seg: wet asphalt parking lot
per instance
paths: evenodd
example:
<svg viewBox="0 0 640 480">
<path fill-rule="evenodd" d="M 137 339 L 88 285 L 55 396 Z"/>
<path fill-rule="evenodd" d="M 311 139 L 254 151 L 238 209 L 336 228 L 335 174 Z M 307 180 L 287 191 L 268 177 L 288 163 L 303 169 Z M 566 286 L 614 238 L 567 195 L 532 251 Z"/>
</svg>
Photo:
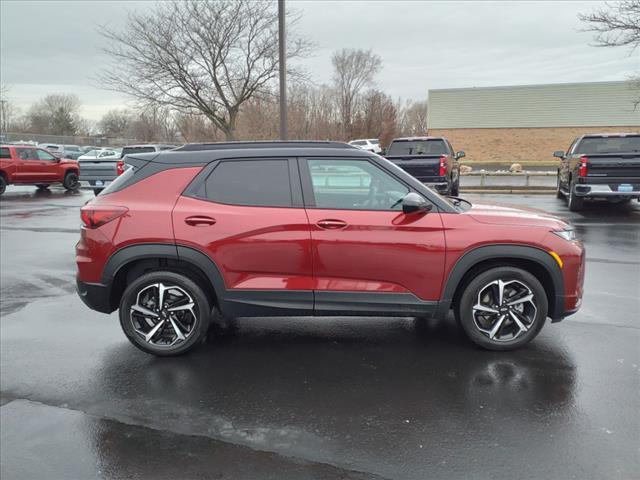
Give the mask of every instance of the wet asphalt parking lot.
<svg viewBox="0 0 640 480">
<path fill-rule="evenodd" d="M 0 474 L 1 478 L 144 478 L 323 479 L 526 478 L 627 479 L 640 478 L 640 203 L 625 207 L 595 205 L 575 214 L 551 195 L 466 195 L 472 201 L 490 200 L 539 208 L 573 221 L 587 248 L 587 273 L 582 310 L 558 324 L 548 324 L 534 342 L 519 351 L 498 353 L 480 350 L 467 341 L 451 319 L 417 328 L 412 318 L 367 318 L 239 319 L 237 332 L 213 339 L 189 356 L 166 359 L 151 357 L 132 347 L 121 332 L 115 312 L 110 317 L 87 309 L 74 292 L 74 246 L 79 233 L 79 207 L 90 197 L 88 193 L 69 195 L 53 187 L 50 194 L 35 194 L 35 188 L 10 188 L 0 201 L 0 385 L 1 391 Z"/>
</svg>

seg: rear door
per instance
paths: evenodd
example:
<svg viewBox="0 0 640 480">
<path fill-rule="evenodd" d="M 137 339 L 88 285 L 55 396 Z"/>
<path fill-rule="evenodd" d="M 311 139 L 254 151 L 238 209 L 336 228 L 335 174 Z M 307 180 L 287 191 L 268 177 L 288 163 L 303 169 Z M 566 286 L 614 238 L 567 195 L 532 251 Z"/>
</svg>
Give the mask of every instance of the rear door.
<svg viewBox="0 0 640 480">
<path fill-rule="evenodd" d="M 180 197 L 173 212 L 174 231 L 177 244 L 194 248 L 206 254 L 214 261 L 223 277 L 226 289 L 223 310 L 227 314 L 239 316 L 246 314 L 256 315 L 283 314 L 283 309 L 294 315 L 312 314 L 313 308 L 311 244 L 308 220 L 303 206 L 299 175 L 296 160 L 284 158 L 244 159 L 223 160 L 206 167 L 197 180 L 198 184 L 186 195 Z"/>
<path fill-rule="evenodd" d="M 313 257 L 316 313 L 338 312 L 361 313 L 377 313 L 388 310 L 392 314 L 412 313 L 415 307 L 421 311 L 439 298 L 445 259 L 445 240 L 440 214 L 436 211 L 406 215 L 402 211 L 402 198 L 411 190 L 402 181 L 370 159 L 330 158 L 310 158 L 301 160 L 303 190 L 311 231 Z"/>
</svg>

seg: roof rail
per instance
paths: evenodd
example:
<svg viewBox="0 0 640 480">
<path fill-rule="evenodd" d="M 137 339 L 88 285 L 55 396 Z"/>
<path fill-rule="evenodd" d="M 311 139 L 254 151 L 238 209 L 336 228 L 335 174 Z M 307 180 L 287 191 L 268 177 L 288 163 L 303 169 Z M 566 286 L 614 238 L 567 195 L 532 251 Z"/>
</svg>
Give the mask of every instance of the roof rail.
<svg viewBox="0 0 640 480">
<path fill-rule="evenodd" d="M 198 143 L 186 144 L 172 151 L 195 151 L 220 150 L 258 148 L 307 148 L 311 147 L 330 148 L 337 148 L 352 149 L 357 148 L 346 143 L 333 141 L 239 141 L 235 142 Z"/>
</svg>

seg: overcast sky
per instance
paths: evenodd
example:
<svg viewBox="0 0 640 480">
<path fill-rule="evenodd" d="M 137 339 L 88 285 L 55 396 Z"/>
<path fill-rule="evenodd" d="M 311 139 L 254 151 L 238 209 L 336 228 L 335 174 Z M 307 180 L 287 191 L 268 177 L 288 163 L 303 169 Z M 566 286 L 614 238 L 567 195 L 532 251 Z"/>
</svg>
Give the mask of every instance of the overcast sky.
<svg viewBox="0 0 640 480">
<path fill-rule="evenodd" d="M 377 86 L 396 97 L 407 99 L 426 99 L 428 89 L 500 85 L 623 80 L 640 71 L 640 51 L 633 55 L 625 48 L 604 49 L 591 46 L 592 34 L 580 31 L 579 12 L 588 12 L 601 4 L 597 2 L 452 2 L 409 2 L 287 1 L 288 6 L 301 10 L 302 18 L 296 29 L 316 42 L 317 49 L 312 57 L 302 62 L 312 79 L 318 83 L 331 81 L 331 52 L 341 48 L 372 49 L 383 58 L 383 69 L 377 78 Z M 108 109 L 127 106 L 127 97 L 100 89 L 92 79 L 106 60 L 99 51 L 104 39 L 99 34 L 100 28 L 118 29 L 122 26 L 128 9 L 147 9 L 155 7 L 153 2 L 49 1 L 4 1 L 0 2 L 0 81 L 11 88 L 8 97 L 24 110 L 34 101 L 49 93 L 77 93 L 83 103 L 83 116 L 96 120 Z"/>
</svg>

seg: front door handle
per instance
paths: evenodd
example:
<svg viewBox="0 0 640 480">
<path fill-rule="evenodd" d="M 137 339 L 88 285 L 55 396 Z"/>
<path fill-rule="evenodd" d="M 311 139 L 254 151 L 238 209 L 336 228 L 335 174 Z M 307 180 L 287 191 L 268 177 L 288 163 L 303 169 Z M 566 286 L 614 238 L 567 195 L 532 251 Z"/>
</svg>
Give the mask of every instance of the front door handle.
<svg viewBox="0 0 640 480">
<path fill-rule="evenodd" d="M 347 227 L 347 223 L 341 220 L 333 219 L 322 219 L 315 224 L 322 229 L 342 229 Z"/>
<path fill-rule="evenodd" d="M 184 219 L 186 225 L 195 226 L 208 226 L 216 224 L 216 219 L 206 216 L 191 216 Z"/>
</svg>

